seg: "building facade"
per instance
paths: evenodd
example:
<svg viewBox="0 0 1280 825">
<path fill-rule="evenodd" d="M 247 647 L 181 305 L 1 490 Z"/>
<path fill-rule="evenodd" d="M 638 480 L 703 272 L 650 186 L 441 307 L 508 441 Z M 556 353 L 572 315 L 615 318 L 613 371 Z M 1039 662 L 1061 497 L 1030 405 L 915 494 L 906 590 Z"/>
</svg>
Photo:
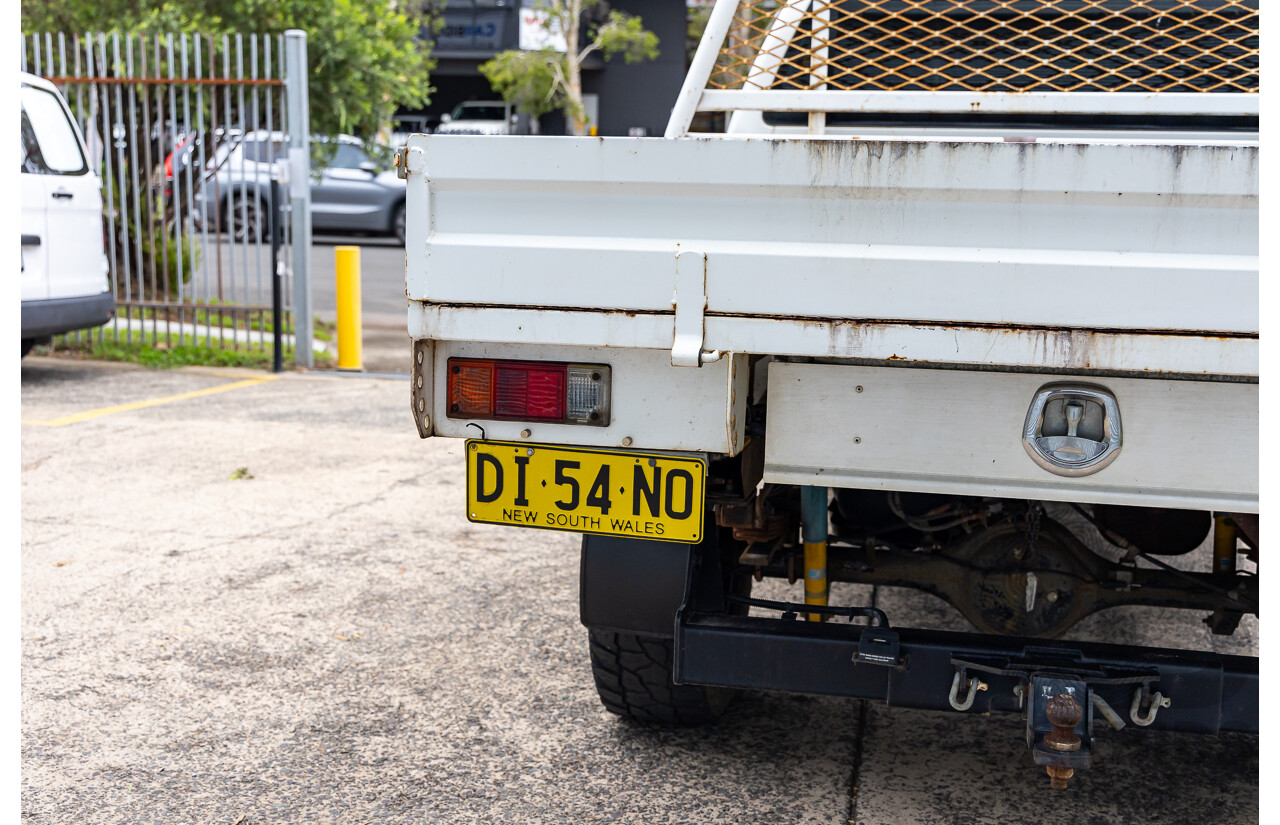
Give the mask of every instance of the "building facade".
<svg viewBox="0 0 1280 825">
<path fill-rule="evenodd" d="M 591 121 L 601 135 L 662 134 L 686 71 L 687 0 L 611 0 L 608 7 L 642 17 L 644 27 L 659 37 L 659 58 L 627 65 L 623 60 L 604 61 L 597 53 L 588 58 L 582 76 L 584 99 Z M 434 40 L 433 55 L 438 63 L 430 79 L 435 88 L 430 105 L 422 111 L 401 113 L 402 128 L 435 128 L 441 116 L 466 100 L 499 100 L 478 67 L 499 52 L 526 46 L 543 34 L 532 11 L 532 0 L 448 0 L 443 7 L 444 28 L 433 34 L 425 31 L 422 36 Z M 546 135 L 565 134 L 566 121 L 559 112 L 542 116 L 538 133 Z"/>
</svg>

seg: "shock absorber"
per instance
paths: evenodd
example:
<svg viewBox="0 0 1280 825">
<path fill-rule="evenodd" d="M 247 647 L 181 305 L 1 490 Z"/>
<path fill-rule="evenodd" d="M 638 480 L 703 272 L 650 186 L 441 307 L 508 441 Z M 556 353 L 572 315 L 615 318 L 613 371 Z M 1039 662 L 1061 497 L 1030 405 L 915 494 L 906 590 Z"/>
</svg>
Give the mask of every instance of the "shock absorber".
<svg viewBox="0 0 1280 825">
<path fill-rule="evenodd" d="M 1213 573 L 1224 576 L 1233 576 L 1236 570 L 1237 534 L 1236 528 L 1230 517 L 1215 513 L 1214 518 L 1213 563 Z"/>
<path fill-rule="evenodd" d="M 828 605 L 827 555 L 828 487 L 802 486 L 801 491 L 801 514 L 805 569 L 804 588 L 806 605 Z M 821 621 L 823 617 L 817 613 L 808 613 L 808 621 Z"/>
</svg>

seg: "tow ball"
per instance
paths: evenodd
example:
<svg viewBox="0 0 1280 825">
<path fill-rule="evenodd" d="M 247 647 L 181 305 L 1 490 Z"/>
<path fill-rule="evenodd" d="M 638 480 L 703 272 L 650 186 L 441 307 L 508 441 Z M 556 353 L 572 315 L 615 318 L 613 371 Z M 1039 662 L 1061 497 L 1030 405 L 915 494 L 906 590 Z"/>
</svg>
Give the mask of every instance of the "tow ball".
<svg viewBox="0 0 1280 825">
<path fill-rule="evenodd" d="M 1170 706 L 1170 699 L 1151 689 L 1159 674 L 1137 670 L 1115 671 L 1099 670 L 1088 675 L 1037 671 L 1032 663 L 1007 661 L 998 666 L 993 662 L 953 659 L 952 664 L 956 667 L 947 701 L 957 712 L 971 710 L 979 692 L 988 690 L 1009 677 L 1014 677 L 1013 690 L 1026 723 L 1026 740 L 1035 764 L 1044 768 L 1054 790 L 1065 790 L 1076 771 L 1090 767 L 1093 753 L 1093 720 L 1095 710 L 1115 729 L 1122 729 L 1127 723 L 1101 693 L 1115 700 L 1133 690 L 1129 718 L 1134 724 L 1144 727 L 1153 723 L 1159 710 Z M 970 672 L 982 673 L 986 682 Z"/>
<path fill-rule="evenodd" d="M 1081 683 L 1071 684 L 1064 681 L 1058 685 L 1050 684 L 1059 680 L 1043 680 L 1039 686 L 1043 692 L 1036 703 L 1034 725 L 1030 710 L 1028 730 L 1035 763 L 1044 767 L 1050 779 L 1051 789 L 1065 790 L 1075 770 L 1089 767 L 1092 754 L 1092 739 L 1085 711 L 1076 697 L 1076 691 L 1083 687 L 1085 696 L 1088 689 Z M 1047 725 L 1048 731 L 1040 730 Z"/>
<path fill-rule="evenodd" d="M 1044 767 L 1050 779 L 1050 787 L 1056 790 L 1065 790 L 1076 770 L 1089 767 L 1093 749 L 1092 723 L 1094 709 L 1116 730 L 1124 728 L 1126 723 L 1107 700 L 1084 681 L 1046 676 L 1032 676 L 1028 685 L 1020 685 L 1020 698 L 1026 696 L 1027 741 L 1036 764 Z M 1129 716 L 1134 724 L 1144 727 L 1153 723 L 1159 710 L 1171 706 L 1171 701 L 1157 692 L 1151 693 L 1149 680 L 1133 684 L 1133 698 Z M 1147 706 L 1145 714 L 1138 709 Z"/>
</svg>

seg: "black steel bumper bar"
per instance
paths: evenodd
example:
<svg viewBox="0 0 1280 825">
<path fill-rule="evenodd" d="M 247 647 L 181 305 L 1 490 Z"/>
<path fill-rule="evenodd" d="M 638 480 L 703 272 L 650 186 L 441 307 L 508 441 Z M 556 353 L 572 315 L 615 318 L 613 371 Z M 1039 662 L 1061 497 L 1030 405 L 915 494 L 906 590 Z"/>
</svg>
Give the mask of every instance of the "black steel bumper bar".
<svg viewBox="0 0 1280 825">
<path fill-rule="evenodd" d="M 898 666 L 856 661 L 863 625 L 738 616 L 690 610 L 687 604 L 676 620 L 675 682 L 760 690 L 832 695 L 879 700 L 892 706 L 954 711 L 949 700 L 955 674 L 965 667 L 968 678 L 979 678 L 988 688 L 978 692 L 968 713 L 1021 712 L 1020 692 L 1031 674 L 1078 678 L 1109 703 L 1127 722 L 1134 693 L 1145 684 L 1171 700 L 1171 706 L 1159 710 L 1150 729 L 1216 734 L 1221 731 L 1258 732 L 1259 682 L 1257 658 L 1189 651 L 895 628 L 900 640 Z"/>
</svg>

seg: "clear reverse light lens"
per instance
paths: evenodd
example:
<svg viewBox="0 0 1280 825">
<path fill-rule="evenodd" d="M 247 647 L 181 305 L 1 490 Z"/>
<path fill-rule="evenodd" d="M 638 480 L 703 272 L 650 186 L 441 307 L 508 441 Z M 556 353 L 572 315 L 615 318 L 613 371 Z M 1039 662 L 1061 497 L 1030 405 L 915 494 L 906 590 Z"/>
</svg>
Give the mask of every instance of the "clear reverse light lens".
<svg viewBox="0 0 1280 825">
<path fill-rule="evenodd" d="M 609 388 L 611 384 L 610 368 L 602 365 L 569 365 L 568 372 L 567 403 L 566 418 L 568 422 L 601 426 L 608 426 L 610 422 L 609 409 Z"/>
</svg>

